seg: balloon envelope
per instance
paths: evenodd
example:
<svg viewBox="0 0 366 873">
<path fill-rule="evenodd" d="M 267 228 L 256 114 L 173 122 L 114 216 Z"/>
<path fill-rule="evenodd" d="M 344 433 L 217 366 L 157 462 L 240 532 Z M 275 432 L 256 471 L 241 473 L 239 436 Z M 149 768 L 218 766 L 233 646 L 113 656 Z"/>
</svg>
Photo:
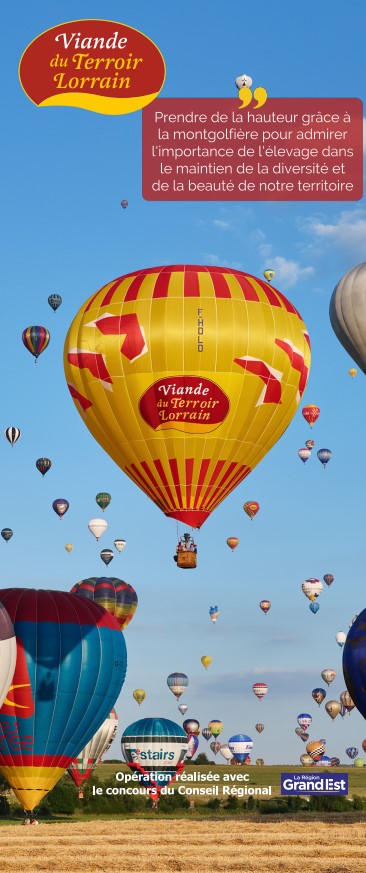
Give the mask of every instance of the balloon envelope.
<svg viewBox="0 0 366 873">
<path fill-rule="evenodd" d="M 329 314 L 332 327 L 339 341 L 351 357 L 358 365 L 364 374 L 366 371 L 366 263 L 364 262 L 349 270 L 340 280 L 334 290 L 330 301 Z"/>
<path fill-rule="evenodd" d="M 125 643 L 115 619 L 97 605 L 60 591 L 18 589 L 1 590 L 1 600 L 14 624 L 17 641 L 17 658 L 11 693 L 5 698 L 0 713 L 0 769 L 25 809 L 32 810 L 59 779 L 102 724 L 117 699 L 125 678 L 127 660 Z"/>
<path fill-rule="evenodd" d="M 337 644 L 342 648 L 344 645 L 346 641 L 347 637 L 345 633 L 343 632 L 337 632 L 336 636 L 335 637 Z"/>
<path fill-rule="evenodd" d="M 223 727 L 223 725 L 222 721 L 216 719 L 209 721 L 208 727 L 213 737 L 218 737 L 222 731 Z"/>
<path fill-rule="evenodd" d="M 212 662 L 212 660 L 211 656 L 206 655 L 201 657 L 201 661 L 202 665 L 205 667 L 206 671 Z"/>
<path fill-rule="evenodd" d="M 310 714 L 306 713 L 301 713 L 297 718 L 297 719 L 299 726 L 305 730 L 310 727 L 310 726 L 312 722 L 312 717 Z"/>
<path fill-rule="evenodd" d="M 146 696 L 146 693 L 144 689 L 135 689 L 133 692 L 133 697 L 138 704 L 139 706 L 143 702 Z"/>
<path fill-rule="evenodd" d="M 321 676 L 323 679 L 327 684 L 329 686 L 334 679 L 336 675 L 336 672 L 331 669 L 327 668 L 321 672 Z"/>
<path fill-rule="evenodd" d="M 208 729 L 210 728 L 203 728 L 202 732 L 202 736 L 206 739 L 207 742 L 211 737 L 211 731 Z"/>
<path fill-rule="evenodd" d="M 329 716 L 334 720 L 340 712 L 341 706 L 340 702 L 336 700 L 330 700 L 332 701 L 328 701 L 325 705 L 325 709 Z"/>
<path fill-rule="evenodd" d="M 350 628 L 344 645 L 343 656 L 343 670 L 345 682 L 351 698 L 360 713 L 366 718 L 366 695 L 365 691 L 366 683 L 366 641 L 365 634 L 366 610 L 365 608 L 358 616 Z"/>
<path fill-rule="evenodd" d="M 220 748 L 220 753 L 224 758 L 226 761 L 230 761 L 233 757 L 233 753 L 230 749 L 228 744 L 222 744 Z"/>
<path fill-rule="evenodd" d="M 189 736 L 193 735 L 194 736 L 198 736 L 200 733 L 200 726 L 199 722 L 195 719 L 188 719 L 183 722 L 183 729 L 187 734 Z"/>
<path fill-rule="evenodd" d="M 259 502 L 255 501 L 247 501 L 244 505 L 243 507 L 244 511 L 251 519 L 255 517 L 255 516 L 258 512 L 260 508 Z"/>
<path fill-rule="evenodd" d="M 96 766 L 102 759 L 110 747 L 116 735 L 118 727 L 118 716 L 113 708 L 108 716 L 95 734 L 78 755 L 71 763 L 68 772 L 78 788 L 89 779 Z"/>
<path fill-rule="evenodd" d="M 13 446 L 18 439 L 20 438 L 21 434 L 21 432 L 19 428 L 12 426 L 12 427 L 5 428 L 4 433 L 7 439 L 10 443 Z"/>
<path fill-rule="evenodd" d="M 265 696 L 268 690 L 268 685 L 265 683 L 257 683 L 253 684 L 252 689 L 257 698 L 260 700 Z"/>
<path fill-rule="evenodd" d="M 102 549 L 100 553 L 100 557 L 107 567 L 111 561 L 112 561 L 114 557 L 114 552 L 110 549 Z"/>
<path fill-rule="evenodd" d="M 30 326 L 25 329 L 22 334 L 22 339 L 23 343 L 29 352 L 37 359 L 41 353 L 45 350 L 49 343 L 50 339 L 50 335 L 48 330 L 41 326 Z"/>
<path fill-rule="evenodd" d="M 298 449 L 298 455 L 301 460 L 305 463 L 310 458 L 311 454 L 311 449 L 306 447 L 305 447 Z"/>
<path fill-rule="evenodd" d="M 188 709 L 188 706 L 184 704 L 179 704 L 178 707 L 178 709 L 182 715 L 184 715 Z"/>
<path fill-rule="evenodd" d="M 42 457 L 42 458 L 37 459 L 35 463 L 37 470 L 41 473 L 43 477 L 48 472 L 52 465 L 52 463 L 50 459 Z"/>
<path fill-rule="evenodd" d="M 320 414 L 320 407 L 313 405 L 308 405 L 302 408 L 302 415 L 309 424 L 311 428 L 315 422 L 318 418 Z"/>
<path fill-rule="evenodd" d="M 185 758 L 188 748 L 188 736 L 179 725 L 169 719 L 161 718 L 145 718 L 130 724 L 123 733 L 121 741 L 122 752 L 127 763 L 136 772 L 141 783 L 156 791 L 169 784 L 183 768 Z"/>
<path fill-rule="evenodd" d="M 11 539 L 13 535 L 13 531 L 9 528 L 5 528 L 1 530 L 1 535 L 5 542 L 7 542 Z"/>
<path fill-rule="evenodd" d="M 62 298 L 59 294 L 55 293 L 51 294 L 50 294 L 48 298 L 48 302 L 54 312 L 58 309 L 62 302 Z"/>
<path fill-rule="evenodd" d="M 110 494 L 106 492 L 101 492 L 97 494 L 95 499 L 98 505 L 102 510 L 103 511 L 108 507 L 112 499 Z"/>
<path fill-rule="evenodd" d="M 315 688 L 312 692 L 312 696 L 315 701 L 316 701 L 318 705 L 321 705 L 326 696 L 326 690 L 322 688 Z"/>
<path fill-rule="evenodd" d="M 17 647 L 14 627 L 12 622 L 6 609 L 0 601 L 0 707 L 1 707 L 7 695 L 12 682 L 16 663 L 17 653 Z"/>
<path fill-rule="evenodd" d="M 69 503 L 66 499 L 62 498 L 57 498 L 59 499 L 54 500 L 52 504 L 53 509 L 60 519 L 61 519 L 64 514 L 68 511 L 69 507 Z"/>
<path fill-rule="evenodd" d="M 84 303 L 71 324 L 65 343 L 64 361 L 67 382 L 72 398 L 88 429 L 118 465 L 167 516 L 196 528 L 201 526 L 213 510 L 238 486 L 283 434 L 294 415 L 306 385 L 310 364 L 309 338 L 305 326 L 295 307 L 278 291 L 259 278 L 226 267 L 173 265 L 139 270 L 108 283 Z M 204 329 L 201 323 L 201 308 L 204 313 Z"/>
<path fill-rule="evenodd" d="M 212 622 L 215 624 L 219 615 L 220 614 L 217 606 L 211 606 L 209 610 L 209 614 Z"/>
<path fill-rule="evenodd" d="M 267 613 L 271 607 L 271 602 L 267 600 L 262 600 L 259 604 L 260 607 L 264 614 L 268 614 Z"/>
<path fill-rule="evenodd" d="M 88 523 L 88 527 L 90 531 L 95 537 L 97 541 L 101 537 L 108 527 L 108 523 L 103 519 L 94 518 L 96 519 L 91 519 Z"/>
<path fill-rule="evenodd" d="M 332 455 L 332 453 L 329 449 L 324 448 L 322 449 L 321 449 L 317 452 L 317 456 L 319 460 L 322 464 L 324 468 L 325 468 L 330 459 Z"/>
<path fill-rule="evenodd" d="M 169 688 L 177 699 L 179 700 L 180 697 L 184 692 L 188 686 L 189 682 L 188 678 L 185 674 L 176 672 L 171 674 L 167 677 L 167 683 Z"/>
<path fill-rule="evenodd" d="M 239 763 L 244 763 L 247 759 L 249 754 L 253 747 L 253 742 L 251 738 L 247 735 L 241 734 L 236 734 L 231 737 L 228 742 L 229 748 L 233 755 Z"/>
<path fill-rule="evenodd" d="M 236 537 L 228 537 L 226 542 L 230 549 L 233 550 L 236 548 L 239 543 L 239 539 Z"/>
<path fill-rule="evenodd" d="M 114 542 L 114 544 L 116 548 L 119 553 L 122 552 L 126 545 L 126 541 L 123 539 L 116 539 Z"/>
<path fill-rule="evenodd" d="M 85 598 L 90 601 L 93 601 L 108 611 L 117 621 L 121 630 L 125 630 L 135 614 L 138 604 L 138 598 L 135 590 L 130 584 L 120 579 L 113 577 L 91 577 L 75 584 L 71 590 L 72 593 Z"/>
</svg>

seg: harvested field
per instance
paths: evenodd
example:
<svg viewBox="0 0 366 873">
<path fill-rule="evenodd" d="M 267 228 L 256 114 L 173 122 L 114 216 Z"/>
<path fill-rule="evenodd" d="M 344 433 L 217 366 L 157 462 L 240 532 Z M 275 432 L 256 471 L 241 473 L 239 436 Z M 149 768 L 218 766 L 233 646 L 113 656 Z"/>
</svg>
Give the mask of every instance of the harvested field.
<svg viewBox="0 0 366 873">
<path fill-rule="evenodd" d="M 1 873 L 53 873 L 121 873 L 132 870 L 136 873 L 182 871 L 186 873 L 210 873 L 214 871 L 235 871 L 246 873 L 298 873 L 299 869 L 309 869 L 314 873 L 365 873 L 365 848 L 366 822 L 343 824 L 325 823 L 313 820 L 307 822 L 287 821 L 257 823 L 249 821 L 227 820 L 200 821 L 183 819 L 167 821 L 131 820 L 125 821 L 43 824 L 38 827 L 6 826 L 0 828 Z"/>
</svg>

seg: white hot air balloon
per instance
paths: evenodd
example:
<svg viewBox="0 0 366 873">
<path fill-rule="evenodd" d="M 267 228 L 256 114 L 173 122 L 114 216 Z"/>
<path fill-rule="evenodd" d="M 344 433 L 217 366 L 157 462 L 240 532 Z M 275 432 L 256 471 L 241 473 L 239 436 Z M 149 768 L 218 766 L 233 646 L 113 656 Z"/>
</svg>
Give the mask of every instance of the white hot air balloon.
<svg viewBox="0 0 366 873">
<path fill-rule="evenodd" d="M 109 715 L 98 730 L 70 766 L 68 772 L 79 789 L 79 797 L 83 798 L 82 783 L 88 779 L 96 766 L 102 759 L 109 749 L 116 735 L 118 727 L 118 716 L 113 708 Z"/>
<path fill-rule="evenodd" d="M 301 460 L 302 460 L 304 464 L 310 458 L 311 454 L 311 450 L 305 447 L 302 448 L 298 450 L 298 455 Z"/>
<path fill-rule="evenodd" d="M 323 590 L 323 586 L 322 582 L 318 579 L 314 578 L 309 578 L 302 583 L 301 588 L 306 597 L 313 602 L 320 594 Z"/>
<path fill-rule="evenodd" d="M 222 744 L 219 750 L 220 754 L 224 757 L 225 760 L 229 762 L 233 757 L 233 753 L 230 749 L 228 744 Z"/>
<path fill-rule="evenodd" d="M 126 545 L 126 541 L 123 539 L 119 539 L 119 538 L 114 540 L 114 545 L 117 550 L 119 553 L 122 552 Z"/>
<path fill-rule="evenodd" d="M 346 634 L 343 632 L 337 632 L 336 636 L 335 637 L 337 644 L 342 648 L 346 640 Z"/>
<path fill-rule="evenodd" d="M 250 76 L 246 74 L 243 74 L 239 76 L 235 79 L 236 88 L 237 87 L 239 91 L 241 88 L 246 87 L 250 88 L 252 84 L 253 80 Z"/>
<path fill-rule="evenodd" d="M 106 530 L 109 524 L 103 519 L 95 518 L 88 521 L 88 527 L 91 533 L 95 536 L 98 542 L 99 539 Z"/>
<path fill-rule="evenodd" d="M 19 438 L 20 438 L 21 434 L 21 433 L 20 429 L 14 426 L 13 426 L 6 428 L 4 431 L 5 436 L 9 443 L 10 443 L 12 447 Z"/>
<path fill-rule="evenodd" d="M 184 704 L 179 704 L 178 709 L 183 716 L 187 711 L 188 709 L 188 706 Z"/>
<path fill-rule="evenodd" d="M 334 290 L 330 301 L 329 314 L 332 327 L 339 341 L 351 357 L 366 375 L 366 261 L 350 269 L 340 280 Z"/>
</svg>

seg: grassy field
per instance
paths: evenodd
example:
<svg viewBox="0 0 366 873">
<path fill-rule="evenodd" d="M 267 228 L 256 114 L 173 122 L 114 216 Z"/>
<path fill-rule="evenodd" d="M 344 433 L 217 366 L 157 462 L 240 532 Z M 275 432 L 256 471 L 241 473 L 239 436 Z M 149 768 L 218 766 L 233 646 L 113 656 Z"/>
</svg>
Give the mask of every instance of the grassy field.
<svg viewBox="0 0 366 873">
<path fill-rule="evenodd" d="M 297 873 L 301 870 L 310 870 L 314 873 L 365 873 L 365 846 L 366 824 L 361 822 L 334 826 L 334 823 L 285 821 L 246 822 L 231 820 L 225 821 L 122 821 L 51 824 L 31 828 L 6 826 L 0 829 L 1 873 L 49 873 L 124 873 L 129 870 L 135 873 L 179 873 L 224 873 Z"/>
<path fill-rule="evenodd" d="M 304 772 L 310 769 L 299 766 L 278 765 L 270 766 L 258 766 L 252 765 L 241 767 L 206 765 L 195 766 L 191 765 L 185 768 L 184 774 L 187 776 L 194 773 L 206 776 L 210 773 L 219 775 L 219 781 L 201 781 L 194 782 L 183 780 L 175 781 L 174 786 L 183 785 L 187 788 L 192 786 L 207 788 L 218 785 L 218 798 L 223 798 L 223 787 L 243 787 L 262 788 L 271 786 L 271 797 L 280 796 L 280 772 Z M 326 768 L 326 772 L 334 777 L 338 772 L 347 772 L 349 777 L 349 796 L 356 795 L 366 797 L 366 768 L 357 768 L 346 766 L 338 768 Z M 101 764 L 95 771 L 101 783 L 107 780 L 113 780 L 117 772 L 122 772 L 126 774 L 132 774 L 125 764 Z M 211 798 L 210 793 L 198 796 L 193 794 L 195 802 L 205 802 Z M 114 781 L 115 786 L 138 786 L 137 782 Z M 233 782 L 224 781 L 224 775 L 236 776 Z M 238 777 L 246 773 L 249 775 L 249 781 L 241 781 Z M 314 766 L 314 772 L 318 774 L 324 771 Z M 188 799 L 193 795 L 186 793 Z M 262 799 L 266 799 L 266 795 L 262 795 Z M 243 795 L 243 799 L 249 795 Z"/>
</svg>

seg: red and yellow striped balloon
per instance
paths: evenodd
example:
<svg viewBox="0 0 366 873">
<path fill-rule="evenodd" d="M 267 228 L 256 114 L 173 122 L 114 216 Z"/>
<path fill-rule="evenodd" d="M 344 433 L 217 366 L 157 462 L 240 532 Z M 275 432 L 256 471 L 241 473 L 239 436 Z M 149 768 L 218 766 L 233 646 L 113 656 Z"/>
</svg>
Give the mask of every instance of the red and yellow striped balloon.
<svg viewBox="0 0 366 873">
<path fill-rule="evenodd" d="M 71 325 L 65 342 L 65 369 L 68 386 L 76 406 L 94 437 L 128 476 L 169 516 L 199 528 L 209 515 L 252 470 L 282 435 L 295 413 L 306 385 L 310 363 L 309 335 L 297 310 L 280 292 L 261 279 L 229 268 L 176 265 L 139 270 L 109 282 L 82 306 Z"/>
</svg>

